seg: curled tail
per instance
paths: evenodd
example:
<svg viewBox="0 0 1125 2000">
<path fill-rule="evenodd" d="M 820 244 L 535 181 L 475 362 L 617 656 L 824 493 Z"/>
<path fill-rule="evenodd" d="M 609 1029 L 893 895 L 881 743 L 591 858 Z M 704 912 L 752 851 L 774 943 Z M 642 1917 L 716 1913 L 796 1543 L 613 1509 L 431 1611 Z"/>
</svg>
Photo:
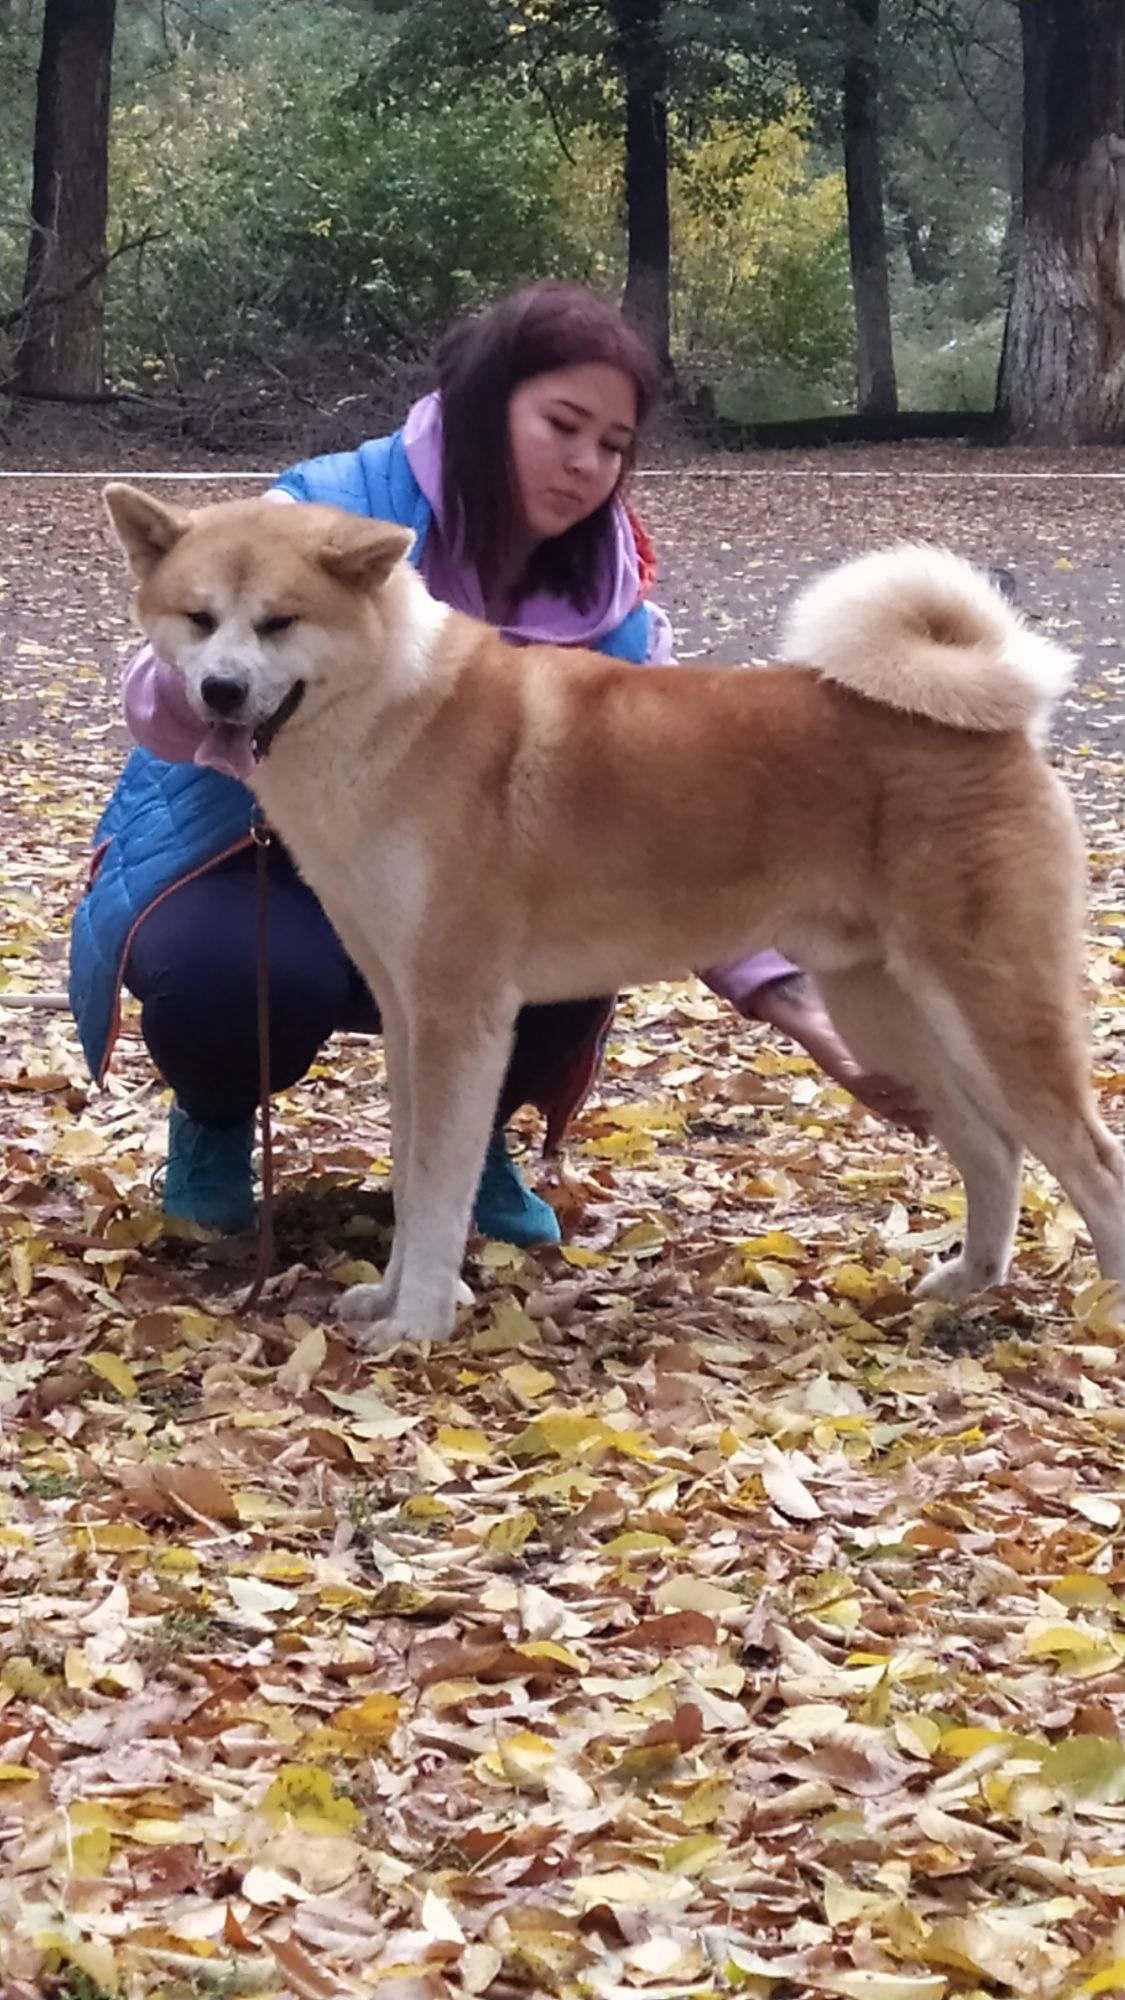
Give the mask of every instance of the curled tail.
<svg viewBox="0 0 1125 2000">
<path fill-rule="evenodd" d="M 1064 648 L 1037 634 L 986 575 L 947 549 L 923 545 L 902 545 L 846 563 L 821 576 L 799 595 L 782 624 L 783 655 L 876 702 L 956 728 L 975 731 L 1025 731 L 1038 743 L 1045 735 L 1051 709 L 1070 682 L 1076 662 Z"/>
</svg>

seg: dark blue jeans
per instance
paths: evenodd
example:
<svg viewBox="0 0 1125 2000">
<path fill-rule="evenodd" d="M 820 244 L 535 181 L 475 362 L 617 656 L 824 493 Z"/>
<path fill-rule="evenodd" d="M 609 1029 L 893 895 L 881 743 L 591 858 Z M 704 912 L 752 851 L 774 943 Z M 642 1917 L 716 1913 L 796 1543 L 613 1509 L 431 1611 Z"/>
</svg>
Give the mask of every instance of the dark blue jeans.
<svg viewBox="0 0 1125 2000">
<path fill-rule="evenodd" d="M 249 1119 L 258 1103 L 255 856 L 250 850 L 234 856 L 174 891 L 145 918 L 134 939 L 125 968 L 125 984 L 141 1003 L 143 1035 L 154 1062 L 184 1110 L 200 1124 L 226 1129 Z M 375 1001 L 312 891 L 303 883 L 277 840 L 269 848 L 269 1003 L 272 1090 L 288 1089 L 304 1075 L 334 1030 L 377 1032 L 380 1024 Z M 497 1111 L 504 1121 L 522 1104 L 548 1102 L 604 1019 L 606 1001 L 597 999 L 523 1008 L 518 1018 L 512 1056 Z"/>
</svg>

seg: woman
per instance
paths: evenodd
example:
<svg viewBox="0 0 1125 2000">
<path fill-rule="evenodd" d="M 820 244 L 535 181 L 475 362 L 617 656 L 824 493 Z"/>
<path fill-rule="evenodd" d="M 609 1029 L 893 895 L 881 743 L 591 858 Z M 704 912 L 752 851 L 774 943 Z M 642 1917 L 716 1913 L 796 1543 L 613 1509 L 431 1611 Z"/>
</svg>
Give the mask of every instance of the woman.
<svg viewBox="0 0 1125 2000">
<path fill-rule="evenodd" d="M 438 390 L 413 406 L 401 430 L 348 452 L 319 457 L 283 473 L 272 493 L 281 502 L 316 500 L 413 528 L 412 558 L 436 599 L 498 625 L 511 641 L 580 644 L 638 663 L 671 659 L 669 621 L 647 598 L 655 570 L 647 539 L 623 499 L 640 429 L 655 399 L 659 373 L 649 350 L 616 310 L 578 287 L 533 285 L 452 331 L 438 351 Z M 179 678 L 145 648 L 124 671 L 125 714 L 137 743 L 99 826 L 91 883 L 74 919 L 70 995 L 88 1061 L 99 1080 L 109 1065 L 122 983 L 141 1001 L 142 1032 L 155 1065 L 174 1092 L 162 1205 L 169 1214 L 229 1232 L 250 1225 L 255 1210 L 251 1157 L 258 1092 L 252 795 L 243 782 L 250 750 L 229 727 L 207 730 L 187 704 Z M 524 1102 L 540 1107 L 556 1137 L 589 1086 L 614 1005 L 610 997 L 523 1009 L 474 1209 L 481 1233 L 526 1245 L 558 1241 L 553 1209 L 525 1185 L 508 1151 L 505 1123 Z M 377 1007 L 318 904 L 276 840 L 269 849 L 269 994 L 272 1089 L 296 1084 L 335 1029 L 378 1030 Z M 823 1066 L 873 1108 L 909 1121 L 914 1107 L 885 1079 L 861 1074 L 808 985 L 778 954 L 763 954 L 704 976 L 747 1017 L 770 1021 L 804 1044 Z"/>
</svg>

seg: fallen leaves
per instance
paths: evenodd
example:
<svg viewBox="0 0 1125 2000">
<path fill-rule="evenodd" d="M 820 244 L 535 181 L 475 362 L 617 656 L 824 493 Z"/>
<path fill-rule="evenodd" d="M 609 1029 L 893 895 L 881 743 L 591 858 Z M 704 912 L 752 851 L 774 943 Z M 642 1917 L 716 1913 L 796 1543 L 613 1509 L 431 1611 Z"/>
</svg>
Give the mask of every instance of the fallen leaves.
<svg viewBox="0 0 1125 2000">
<path fill-rule="evenodd" d="M 165 1226 L 151 1190 L 166 1108 L 132 1032 L 103 1095 L 89 1095 L 65 1015 L 4 1014 L 0 1420 L 0 1970 L 13 1999 L 237 1993 L 439 2000 L 460 1993 L 594 2000 L 791 2000 L 975 2000 L 986 1993 L 1073 2000 L 1125 1986 L 1125 1438 L 1122 1328 L 1065 1203 L 1034 1173 L 1025 1188 L 1017 1279 L 986 1306 L 958 1315 L 906 1303 L 914 1272 L 959 1237 L 963 1201 L 940 1157 L 871 1128 L 799 1056 L 772 1047 L 694 985 L 635 995 L 614 1028 L 601 1098 L 583 1116 L 559 1199 L 569 1243 L 553 1258 L 487 1245 L 473 1259 L 475 1302 L 456 1347 L 361 1364 L 334 1322 L 339 1287 L 385 1260 L 387 1132 L 378 1045 L 344 1038 L 281 1108 L 280 1272 L 260 1313 L 240 1315 L 248 1252 Z M 36 501 L 26 535 L 77 535 L 72 573 L 104 635 L 102 664 L 64 678 L 38 625 L 3 694 L 27 739 L 2 808 L 16 866 L 5 888 L 4 978 L 29 988 L 59 985 L 67 901 L 115 752 L 109 658 L 125 628 L 119 574 L 88 564 L 88 517 Z M 1113 1120 L 1121 1097 L 1119 666 L 1108 648 L 1066 734 L 1100 732 L 1108 755 L 1065 755 L 1094 839 L 1090 962 L 1099 1078 Z M 879 523 L 840 518 L 826 459 L 804 499 L 753 518 L 734 484 L 650 488 L 681 567 L 740 509 L 767 562 L 748 576 L 731 544 L 723 590 L 762 625 L 811 552 L 799 516 L 866 538 Z M 1040 564 L 1036 603 L 1061 630 L 1077 627 L 1081 522 L 1067 503 L 1068 570 Z M 958 540 L 945 488 L 887 484 L 873 511 L 897 533 L 931 520 Z M 998 512 L 993 494 L 960 537 L 983 541 Z"/>
</svg>

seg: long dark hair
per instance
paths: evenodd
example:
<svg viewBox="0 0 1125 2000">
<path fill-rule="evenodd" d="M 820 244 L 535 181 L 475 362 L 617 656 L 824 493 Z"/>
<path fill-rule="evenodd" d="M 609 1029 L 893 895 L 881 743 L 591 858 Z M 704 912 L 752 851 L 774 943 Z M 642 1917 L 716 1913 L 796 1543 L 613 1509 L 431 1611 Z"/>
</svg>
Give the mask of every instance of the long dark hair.
<svg viewBox="0 0 1125 2000">
<path fill-rule="evenodd" d="M 545 281 L 521 290 L 450 330 L 437 350 L 437 372 L 443 413 L 443 496 L 446 536 L 476 568 L 487 601 L 495 586 L 505 543 L 521 518 L 508 445 L 508 403 L 513 391 L 524 381 L 556 369 L 598 362 L 619 369 L 634 385 L 639 429 L 659 393 L 660 373 L 654 354 L 616 308 L 581 286 Z M 612 505 L 634 461 L 633 445 L 623 455 L 620 477 L 612 495 L 586 519 L 540 545 L 530 563 L 522 587 L 548 590 L 586 611 L 592 599 L 597 556 Z"/>
</svg>

